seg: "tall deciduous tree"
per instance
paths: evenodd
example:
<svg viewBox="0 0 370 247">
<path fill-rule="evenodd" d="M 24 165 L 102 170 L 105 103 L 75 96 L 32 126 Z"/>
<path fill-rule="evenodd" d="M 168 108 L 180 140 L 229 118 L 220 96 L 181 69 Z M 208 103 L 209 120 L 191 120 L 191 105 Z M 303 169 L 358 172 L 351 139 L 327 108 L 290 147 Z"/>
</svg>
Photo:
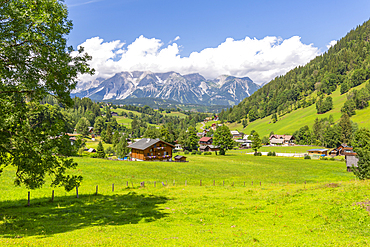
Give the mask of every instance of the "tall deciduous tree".
<svg viewBox="0 0 370 247">
<path fill-rule="evenodd" d="M 69 93 L 75 88 L 77 75 L 92 72 L 87 63 L 89 56 L 83 53 L 83 49 L 74 52 L 72 47 L 67 47 L 66 35 L 68 35 L 72 27 L 71 21 L 67 19 L 68 11 L 62 1 L 54 0 L 8 0 L 0 2 L 0 141 L 0 174 L 6 166 L 14 166 L 16 171 L 15 185 L 25 184 L 27 188 L 33 189 L 41 187 L 45 182 L 45 177 L 49 175 L 52 186 L 64 186 L 66 190 L 70 190 L 81 182 L 82 176 L 66 175 L 66 170 L 78 166 L 73 160 L 62 155 L 63 142 L 69 139 L 62 133 L 66 132 L 65 122 L 61 116 L 49 106 L 42 106 L 39 102 L 48 95 L 55 97 L 59 103 L 67 107 L 73 104 Z"/>
<path fill-rule="evenodd" d="M 95 118 L 94 131 L 96 134 L 100 135 L 104 128 L 104 119 L 100 116 L 99 116 Z"/>
<path fill-rule="evenodd" d="M 196 150 L 198 146 L 199 137 L 198 139 L 197 134 L 197 133 L 195 128 L 191 126 L 191 127 L 188 128 L 188 132 L 186 134 L 186 146 L 188 147 L 192 150 Z"/>
<path fill-rule="evenodd" d="M 82 136 L 87 136 L 89 133 L 89 128 L 90 124 L 89 120 L 88 120 L 84 117 L 82 117 L 78 122 L 75 127 L 77 132 L 78 133 L 84 135 Z"/>
<path fill-rule="evenodd" d="M 144 136 L 146 138 L 155 139 L 160 137 L 160 132 L 154 127 L 150 127 L 145 131 Z"/>
<path fill-rule="evenodd" d="M 255 152 L 255 155 L 258 151 L 258 149 L 262 147 L 262 142 L 260 138 L 259 139 L 259 134 L 256 132 L 254 132 L 253 135 L 250 136 L 250 138 L 252 142 L 251 147 Z"/>
<path fill-rule="evenodd" d="M 217 128 L 214 134 L 213 140 L 213 144 L 217 146 L 219 146 L 220 151 L 219 154 L 221 155 L 225 155 L 226 151 L 227 150 L 232 148 L 234 144 L 233 137 L 228 127 L 224 125 L 222 125 Z"/>
<path fill-rule="evenodd" d="M 355 133 L 353 143 L 354 151 L 356 152 L 359 159 L 357 168 L 352 169 L 354 173 L 358 178 L 362 180 L 366 179 L 370 179 L 370 131 L 364 128 L 359 130 Z"/>
</svg>

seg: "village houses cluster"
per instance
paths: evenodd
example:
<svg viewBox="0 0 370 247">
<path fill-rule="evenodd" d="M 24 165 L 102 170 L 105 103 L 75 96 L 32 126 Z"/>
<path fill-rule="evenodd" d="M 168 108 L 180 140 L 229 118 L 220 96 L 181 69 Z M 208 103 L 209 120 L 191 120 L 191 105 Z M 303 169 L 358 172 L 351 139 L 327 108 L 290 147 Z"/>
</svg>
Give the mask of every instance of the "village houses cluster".
<svg viewBox="0 0 370 247">
<path fill-rule="evenodd" d="M 159 139 L 141 138 L 143 139 L 128 139 L 129 148 L 132 150 L 124 160 L 139 161 L 163 161 L 186 162 L 186 156 L 180 155 L 173 156 L 173 151 L 184 151 L 184 147 L 176 141 L 174 145 Z M 339 147 L 330 150 L 325 148 L 319 149 L 309 149 L 305 155 L 308 155 L 312 158 L 330 157 L 341 156 L 345 156 L 347 167 L 347 171 L 351 171 L 352 166 L 357 166 L 358 159 L 353 149 L 354 148 L 342 143 Z M 214 131 L 223 124 L 216 123 L 212 123 L 209 129 L 200 128 L 204 131 L 196 133 L 199 139 L 198 146 L 198 150 L 201 152 L 219 152 L 219 147 L 213 144 L 213 135 L 208 137 L 206 135 L 211 129 Z M 291 135 L 282 135 L 272 134 L 269 138 L 269 143 L 264 143 L 265 145 L 274 146 L 289 146 L 296 145 L 294 137 Z M 230 132 L 234 141 L 240 149 L 248 149 L 252 147 L 252 138 L 248 135 L 236 130 L 231 130 Z M 205 123 L 212 121 L 218 121 L 218 116 L 208 117 L 202 122 Z M 94 127 L 89 127 L 88 130 L 92 137 L 92 141 L 95 141 Z M 68 134 L 72 145 L 76 140 L 75 134 Z M 97 152 L 93 147 L 85 150 L 89 152 Z M 111 116 L 117 116 L 117 112 L 111 112 Z"/>
</svg>

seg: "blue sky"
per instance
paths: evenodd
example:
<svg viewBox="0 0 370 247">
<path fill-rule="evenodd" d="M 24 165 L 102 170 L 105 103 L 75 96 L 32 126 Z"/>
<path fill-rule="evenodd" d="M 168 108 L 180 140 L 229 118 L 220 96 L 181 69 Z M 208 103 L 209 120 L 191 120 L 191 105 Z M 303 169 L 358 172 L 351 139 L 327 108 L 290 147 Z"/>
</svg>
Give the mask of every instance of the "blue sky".
<svg viewBox="0 0 370 247">
<path fill-rule="evenodd" d="M 280 63 L 289 64 L 284 68 L 280 65 L 275 68 L 276 54 L 262 57 L 258 60 L 260 65 L 251 65 L 255 57 L 251 57 L 247 62 L 241 60 L 233 67 L 215 62 L 220 74 L 227 73 L 237 76 L 248 76 L 254 73 L 252 80 L 262 82 L 270 79 L 298 65 L 305 64 L 315 56 L 327 50 L 327 46 L 331 41 L 340 39 L 349 31 L 370 18 L 370 0 L 338 1 L 269 1 L 265 0 L 249 1 L 234 1 L 150 0 L 66 0 L 70 18 L 73 22 L 74 28 L 68 38 L 68 43 L 76 48 L 81 43 L 89 53 L 96 52 L 96 57 L 102 56 L 97 51 L 101 45 L 114 41 L 120 42 L 111 48 L 112 54 L 94 62 L 94 66 L 99 66 L 111 59 L 111 67 L 103 69 L 97 68 L 98 76 L 107 77 L 120 70 L 149 69 L 155 72 L 163 72 L 167 69 L 178 69 L 180 73 L 199 72 L 204 74 L 208 77 L 215 77 L 217 73 L 216 69 L 211 72 L 201 65 L 193 66 L 196 57 L 205 62 L 211 60 L 215 57 L 211 52 L 218 52 L 218 60 L 223 54 L 232 53 L 231 60 L 238 55 L 232 47 L 244 48 L 254 46 L 250 40 L 257 40 L 254 52 L 268 54 L 261 41 L 268 37 L 276 38 L 267 42 L 272 47 L 277 47 L 285 41 L 291 41 L 290 46 L 296 51 L 290 51 L 282 47 L 280 52 L 292 54 Z M 122 60 L 133 59 L 133 55 L 125 57 L 128 47 L 134 43 L 136 48 L 140 42 L 142 51 L 156 55 L 163 49 L 171 48 L 172 54 L 172 64 L 178 64 L 172 67 L 164 63 L 164 58 L 140 59 L 135 59 L 135 64 L 130 67 Z M 224 53 L 220 52 L 216 48 L 225 43 L 228 38 L 232 39 Z M 270 62 L 266 68 L 255 71 L 265 60 Z M 85 41 L 95 37 L 100 38 L 95 45 Z M 300 54 L 304 54 L 302 58 L 293 60 Z M 236 41 L 245 41 L 243 47 Z M 293 41 L 291 37 L 300 37 Z M 243 57 L 250 53 L 245 51 Z M 113 63 L 121 59 L 121 63 Z M 266 74 L 258 77 L 258 73 Z M 143 48 L 146 44 L 149 48 Z M 184 59 L 180 62 L 179 57 Z M 192 52 L 194 56 L 190 59 Z"/>
</svg>

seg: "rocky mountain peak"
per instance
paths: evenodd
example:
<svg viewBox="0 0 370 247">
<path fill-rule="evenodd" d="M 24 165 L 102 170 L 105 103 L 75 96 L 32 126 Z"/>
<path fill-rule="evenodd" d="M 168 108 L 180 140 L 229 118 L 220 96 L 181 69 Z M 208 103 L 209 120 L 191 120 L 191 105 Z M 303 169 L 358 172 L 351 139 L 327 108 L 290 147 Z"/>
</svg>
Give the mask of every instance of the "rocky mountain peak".
<svg viewBox="0 0 370 247">
<path fill-rule="evenodd" d="M 149 97 L 165 99 L 171 99 L 182 103 L 193 104 L 216 105 L 232 105 L 237 104 L 245 98 L 249 96 L 259 88 L 258 84 L 253 83 L 249 77 L 239 78 L 227 75 L 223 75 L 213 80 L 208 80 L 198 73 L 183 75 L 173 71 L 164 73 L 154 73 L 150 71 L 133 71 L 131 72 L 121 72 L 116 74 L 112 77 L 105 80 L 101 79 L 90 83 L 78 83 L 76 91 L 72 95 L 80 97 L 88 97 L 94 100 L 107 100 L 133 98 L 142 98 Z"/>
</svg>

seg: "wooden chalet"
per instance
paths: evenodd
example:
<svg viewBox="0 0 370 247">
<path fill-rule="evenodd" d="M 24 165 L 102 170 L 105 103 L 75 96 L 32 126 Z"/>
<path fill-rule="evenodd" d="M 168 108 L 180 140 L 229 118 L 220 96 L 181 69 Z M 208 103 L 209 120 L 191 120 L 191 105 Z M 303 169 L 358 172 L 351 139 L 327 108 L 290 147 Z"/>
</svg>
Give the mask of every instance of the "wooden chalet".
<svg viewBox="0 0 370 247">
<path fill-rule="evenodd" d="M 294 140 L 295 140 L 293 136 L 291 135 L 271 135 L 269 138 L 271 146 L 272 145 L 294 145 Z"/>
<path fill-rule="evenodd" d="M 200 146 L 199 149 L 200 151 L 205 152 L 219 151 L 219 147 L 218 146 L 210 145 L 206 145 L 204 146 Z"/>
<path fill-rule="evenodd" d="M 199 144 L 200 146 L 207 145 L 211 145 L 213 142 L 213 138 L 211 137 L 202 137 L 201 139 L 200 137 Z"/>
<path fill-rule="evenodd" d="M 230 131 L 230 132 L 232 135 L 234 140 L 238 139 L 243 137 L 244 134 L 238 131 Z"/>
<path fill-rule="evenodd" d="M 143 138 L 132 144 L 128 146 L 131 150 L 130 158 L 134 161 L 172 161 L 172 149 L 176 147 L 175 146 L 159 139 L 157 139 Z"/>
<path fill-rule="evenodd" d="M 357 154 L 353 151 L 353 147 L 349 146 L 345 144 L 341 144 L 340 146 L 331 150 L 330 149 L 329 155 L 334 156 L 338 156 L 342 155 L 349 156 L 354 156 Z"/>
<path fill-rule="evenodd" d="M 186 162 L 186 157 L 185 156 L 177 155 L 174 157 L 174 161 L 177 162 Z"/>
</svg>

